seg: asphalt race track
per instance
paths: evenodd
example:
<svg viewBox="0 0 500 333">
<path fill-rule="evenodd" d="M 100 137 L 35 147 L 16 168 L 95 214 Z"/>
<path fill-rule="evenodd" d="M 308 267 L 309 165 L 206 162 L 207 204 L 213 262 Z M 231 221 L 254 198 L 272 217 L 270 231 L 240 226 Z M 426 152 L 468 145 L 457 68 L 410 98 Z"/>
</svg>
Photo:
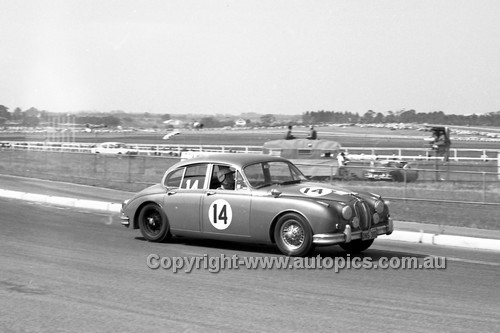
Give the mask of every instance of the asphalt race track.
<svg viewBox="0 0 500 333">
<path fill-rule="evenodd" d="M 431 256 L 446 257 L 446 269 L 407 270 L 399 269 L 342 269 L 337 273 L 331 269 L 226 269 L 214 274 L 207 269 L 195 269 L 190 272 L 148 268 L 146 259 L 151 253 L 163 257 L 218 257 L 222 255 L 244 257 L 282 257 L 274 247 L 229 243 L 176 240 L 170 243 L 155 244 L 144 241 L 138 231 L 131 231 L 117 223 L 116 217 L 90 211 L 78 211 L 7 199 L 0 200 L 0 332 L 187 332 L 232 331 L 251 332 L 261 331 L 288 332 L 356 331 L 385 332 L 495 332 L 500 326 L 500 290 L 497 285 L 500 274 L 500 258 L 497 252 L 466 250 L 379 240 L 361 257 L 346 256 L 338 247 L 319 248 L 313 255 L 351 263 L 360 258 L 387 258 L 418 257 L 420 262 Z"/>
</svg>

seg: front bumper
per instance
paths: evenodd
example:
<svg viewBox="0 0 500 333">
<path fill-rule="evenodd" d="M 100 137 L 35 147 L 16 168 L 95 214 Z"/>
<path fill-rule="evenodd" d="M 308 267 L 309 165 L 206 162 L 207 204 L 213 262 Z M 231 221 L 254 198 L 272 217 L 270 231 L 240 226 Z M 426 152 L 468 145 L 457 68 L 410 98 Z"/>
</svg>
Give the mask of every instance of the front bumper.
<svg viewBox="0 0 500 333">
<path fill-rule="evenodd" d="M 121 223 L 123 225 L 127 227 L 131 226 L 130 225 L 130 221 L 129 217 L 122 213 L 120 217 Z"/>
<path fill-rule="evenodd" d="M 313 243 L 317 245 L 332 245 L 342 243 L 348 243 L 352 240 L 362 239 L 362 231 L 356 231 L 352 232 L 350 225 L 347 225 L 344 231 L 341 233 L 317 234 L 313 236 Z M 392 233 L 394 229 L 393 221 L 391 217 L 386 225 L 376 226 L 370 229 L 370 230 L 375 237 L 379 235 L 388 235 Z"/>
</svg>

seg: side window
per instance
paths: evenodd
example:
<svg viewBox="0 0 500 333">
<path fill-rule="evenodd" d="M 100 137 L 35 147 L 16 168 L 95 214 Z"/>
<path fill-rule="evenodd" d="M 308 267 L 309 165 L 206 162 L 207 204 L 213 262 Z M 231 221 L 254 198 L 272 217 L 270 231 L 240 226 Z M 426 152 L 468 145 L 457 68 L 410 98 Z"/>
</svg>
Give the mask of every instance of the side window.
<svg viewBox="0 0 500 333">
<path fill-rule="evenodd" d="M 174 188 L 176 189 L 180 187 L 181 182 L 182 178 L 185 168 L 180 168 L 170 173 L 165 179 L 164 185 L 169 188 Z"/>
<path fill-rule="evenodd" d="M 242 175 L 232 167 L 225 165 L 214 165 L 212 171 L 210 182 L 210 189 L 235 190 L 244 190 L 248 189 L 248 185 L 246 183 L 243 179 Z"/>
<path fill-rule="evenodd" d="M 261 163 L 257 163 L 246 167 L 244 170 L 246 176 L 250 184 L 255 187 L 261 185 L 265 183 L 265 177 Z"/>
<path fill-rule="evenodd" d="M 186 171 L 183 179 L 181 184 L 181 188 L 186 189 L 203 189 L 205 181 L 207 168 L 207 164 L 197 164 L 199 165 L 194 165 L 186 167 Z"/>
<path fill-rule="evenodd" d="M 236 179 L 235 190 L 248 190 L 248 186 L 247 184 L 240 173 L 241 172 L 236 172 Z"/>
</svg>

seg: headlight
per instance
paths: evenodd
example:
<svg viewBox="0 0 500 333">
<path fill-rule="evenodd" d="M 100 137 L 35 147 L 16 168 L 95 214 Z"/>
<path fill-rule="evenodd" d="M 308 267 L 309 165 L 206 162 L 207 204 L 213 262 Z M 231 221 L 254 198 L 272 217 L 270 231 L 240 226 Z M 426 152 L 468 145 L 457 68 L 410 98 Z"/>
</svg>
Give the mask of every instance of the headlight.
<svg viewBox="0 0 500 333">
<path fill-rule="evenodd" d="M 130 200 L 131 199 L 128 199 L 123 201 L 121 206 L 122 208 L 122 209 L 127 205 Z"/>
<path fill-rule="evenodd" d="M 342 209 L 342 217 L 346 220 L 350 220 L 352 216 L 352 210 L 350 206 L 344 206 Z"/>
<path fill-rule="evenodd" d="M 384 202 L 380 200 L 377 200 L 374 205 L 375 209 L 375 210 L 378 214 L 382 214 L 384 212 L 385 206 Z"/>
</svg>

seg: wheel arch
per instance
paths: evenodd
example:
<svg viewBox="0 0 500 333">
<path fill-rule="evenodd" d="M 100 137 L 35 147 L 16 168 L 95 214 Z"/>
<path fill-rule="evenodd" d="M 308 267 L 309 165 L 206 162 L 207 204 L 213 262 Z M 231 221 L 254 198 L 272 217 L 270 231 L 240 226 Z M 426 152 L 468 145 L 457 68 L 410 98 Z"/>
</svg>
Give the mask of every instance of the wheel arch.
<svg viewBox="0 0 500 333">
<path fill-rule="evenodd" d="M 139 229 L 139 225 L 138 222 L 140 213 L 144 206 L 148 205 L 149 204 L 154 204 L 158 206 L 163 210 L 165 210 L 164 209 L 163 205 L 153 200 L 146 200 L 138 205 L 138 206 L 135 210 L 132 222 L 132 229 Z M 165 213 L 165 215 L 168 222 L 168 218 Z"/>
</svg>

